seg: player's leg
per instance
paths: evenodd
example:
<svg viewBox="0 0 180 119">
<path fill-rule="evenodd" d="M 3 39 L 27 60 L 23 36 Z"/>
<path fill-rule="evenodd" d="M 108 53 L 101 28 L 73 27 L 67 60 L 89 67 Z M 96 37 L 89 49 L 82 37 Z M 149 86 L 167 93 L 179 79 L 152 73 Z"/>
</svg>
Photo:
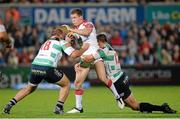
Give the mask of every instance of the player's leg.
<svg viewBox="0 0 180 119">
<path fill-rule="evenodd" d="M 18 102 L 28 95 L 32 93 L 34 91 L 36 91 L 34 90 L 38 87 L 34 85 L 29 85 L 31 84 L 28 85 L 24 88 L 19 91 L 15 96 L 16 97 L 12 98 L 12 100 L 10 100 L 8 104 L 4 107 L 4 113 L 10 114 L 10 111 L 13 106 Z"/>
<path fill-rule="evenodd" d="M 132 94 L 128 97 L 128 98 L 124 100 L 127 105 L 128 106 L 132 109 L 135 110 L 139 110 L 139 111 L 148 113 L 152 113 L 152 111 L 161 111 L 165 113 L 176 113 L 176 111 L 170 108 L 168 104 L 166 103 L 162 104 L 161 106 L 157 105 L 155 105 L 145 102 L 147 103 L 142 102 L 144 103 L 138 103 Z"/>
<path fill-rule="evenodd" d="M 79 64 L 75 65 L 75 69 L 76 73 L 75 82 L 74 80 L 75 89 L 74 91 L 76 104 L 75 108 L 74 108 L 66 113 L 83 113 L 82 98 L 82 94 L 83 96 L 84 90 L 82 89 L 82 85 L 87 76 L 90 69 L 91 68 L 85 68 L 78 66 L 78 69 L 76 66 Z"/>
<path fill-rule="evenodd" d="M 124 107 L 124 103 L 120 96 L 115 88 L 114 84 L 113 84 L 112 80 L 108 80 L 106 76 L 106 74 L 104 64 L 102 61 L 103 60 L 98 60 L 96 61 L 95 62 L 95 67 L 97 75 L 100 80 L 106 84 L 106 85 L 112 92 L 113 93 L 116 100 L 120 109 L 123 109 Z"/>
<path fill-rule="evenodd" d="M 139 104 L 137 100 L 136 100 L 132 94 L 132 93 L 128 96 L 129 97 L 124 100 L 124 102 L 127 104 L 125 105 L 129 107 L 133 110 L 139 110 Z"/>
<path fill-rule="evenodd" d="M 66 75 L 64 73 L 62 79 L 59 79 L 61 80 L 55 83 L 60 86 L 61 86 L 59 93 L 59 97 L 57 103 L 55 107 L 54 113 L 59 114 L 63 114 L 63 112 L 64 114 L 63 109 L 64 111 L 63 106 L 69 94 L 70 86 L 70 82 Z"/>
<path fill-rule="evenodd" d="M 30 94 L 35 91 L 38 85 L 43 79 L 45 75 L 44 74 L 40 74 L 36 72 L 44 72 L 43 68 L 39 67 L 41 66 L 32 65 L 31 71 L 30 78 L 28 85 L 24 88 L 19 91 L 16 95 L 4 108 L 4 113 L 5 113 L 9 114 L 12 107 L 18 102 Z"/>
</svg>

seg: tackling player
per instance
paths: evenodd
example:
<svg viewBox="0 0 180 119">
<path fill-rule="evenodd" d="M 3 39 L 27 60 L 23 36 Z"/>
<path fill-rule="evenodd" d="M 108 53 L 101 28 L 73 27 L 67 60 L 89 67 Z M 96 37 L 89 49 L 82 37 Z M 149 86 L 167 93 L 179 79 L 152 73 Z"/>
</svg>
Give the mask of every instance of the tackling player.
<svg viewBox="0 0 180 119">
<path fill-rule="evenodd" d="M 61 70 L 57 68 L 57 65 L 62 56 L 62 52 L 64 52 L 68 55 L 73 58 L 76 58 L 80 56 L 89 48 L 89 44 L 85 43 L 80 50 L 75 50 L 73 47 L 72 49 L 71 45 L 66 41 L 62 39 L 65 39 L 65 36 L 70 36 L 65 34 L 67 34 L 67 30 L 65 26 L 60 26 L 53 30 L 51 36 L 41 47 L 37 55 L 33 61 L 32 64 L 31 69 L 31 73 L 29 83 L 26 87 L 19 91 L 16 95 L 4 108 L 4 113 L 5 113 L 9 114 L 11 109 L 14 105 L 25 97 L 32 93 L 34 91 L 35 91 L 38 85 L 43 79 L 50 83 L 53 83 L 58 85 L 61 86 L 59 97 L 57 103 L 55 107 L 54 113 L 58 114 L 62 114 L 63 112 L 63 105 L 69 93 L 70 86 L 70 82 L 67 77 Z M 66 37 L 67 40 L 71 37 Z"/>
<path fill-rule="evenodd" d="M 86 56 L 84 60 L 87 62 L 90 62 L 101 57 L 104 61 L 106 72 L 108 79 L 111 79 L 118 93 L 123 99 L 124 103 L 125 101 L 126 106 L 130 107 L 133 110 L 138 110 L 141 112 L 145 112 L 150 113 L 153 111 L 161 111 L 165 113 L 176 113 L 176 111 L 170 108 L 168 104 L 166 103 L 162 104 L 161 106 L 155 105 L 149 103 L 145 103 L 143 102 L 139 103 L 132 94 L 130 89 L 129 88 L 129 82 L 128 77 L 121 69 L 121 67 L 119 61 L 118 56 L 116 52 L 107 42 L 107 38 L 105 34 L 99 34 L 97 37 L 98 43 L 100 47 L 100 49 L 95 57 L 91 55 L 92 56 Z"/>
<path fill-rule="evenodd" d="M 83 19 L 83 14 L 81 9 L 73 9 L 71 12 L 71 16 L 72 22 L 75 27 L 74 29 L 70 28 L 68 28 L 69 30 L 70 31 L 78 34 L 81 38 L 84 43 L 89 43 L 90 45 L 89 49 L 83 53 L 82 57 L 85 55 L 95 54 L 99 48 L 96 37 L 96 30 L 93 24 L 93 23 L 87 21 Z M 76 104 L 75 108 L 74 108 L 66 113 L 82 113 L 83 111 L 82 102 L 82 98 L 83 92 L 82 85 L 88 74 L 90 69 L 90 65 L 91 63 L 87 63 L 87 64 L 82 61 L 80 63 L 80 70 L 76 70 L 76 77 L 74 82 L 75 88 L 74 95 L 75 93 Z M 109 81 L 106 77 L 104 65 L 101 58 L 92 63 L 93 64 L 95 65 L 96 72 L 98 76 L 99 79 L 106 84 L 108 88 L 112 91 L 118 103 L 119 108 L 123 108 L 124 106 L 124 104 L 122 100 L 118 94 L 114 87 L 114 85 L 110 79 Z M 78 64 L 75 65 L 75 66 L 76 67 Z"/>
</svg>

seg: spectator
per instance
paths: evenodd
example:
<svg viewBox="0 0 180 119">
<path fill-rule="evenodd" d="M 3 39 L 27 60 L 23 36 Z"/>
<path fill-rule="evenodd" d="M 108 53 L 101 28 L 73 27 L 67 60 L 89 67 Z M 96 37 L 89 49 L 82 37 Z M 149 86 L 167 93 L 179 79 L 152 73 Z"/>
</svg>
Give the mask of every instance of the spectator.
<svg viewBox="0 0 180 119">
<path fill-rule="evenodd" d="M 17 50 L 15 48 L 13 52 L 10 52 L 10 54 L 8 58 L 8 65 L 13 66 L 18 66 L 18 59 L 19 61 L 17 54 Z"/>
<path fill-rule="evenodd" d="M 180 53 L 180 49 L 179 45 L 175 45 L 174 48 L 174 52 L 172 58 L 174 64 L 180 64 L 180 55 L 179 51 Z"/>
<path fill-rule="evenodd" d="M 167 53 L 169 52 L 165 49 L 162 49 L 161 54 L 162 52 L 162 59 L 161 64 L 165 65 L 170 64 L 172 64 L 172 58 L 170 54 L 171 53 Z"/>
<path fill-rule="evenodd" d="M 110 41 L 111 45 L 116 49 L 118 49 L 123 43 L 122 44 L 122 39 L 119 32 L 117 31 L 115 31 Z"/>
<path fill-rule="evenodd" d="M 150 53 L 150 49 L 146 47 L 143 49 L 142 55 L 140 52 L 139 56 L 139 60 L 140 64 L 147 65 L 153 64 L 153 57 Z"/>
</svg>

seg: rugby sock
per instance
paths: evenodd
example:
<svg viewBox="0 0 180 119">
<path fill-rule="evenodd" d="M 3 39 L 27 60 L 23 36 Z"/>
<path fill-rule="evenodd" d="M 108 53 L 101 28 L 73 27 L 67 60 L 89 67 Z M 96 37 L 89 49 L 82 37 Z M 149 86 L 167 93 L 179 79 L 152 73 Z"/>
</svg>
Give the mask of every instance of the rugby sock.
<svg viewBox="0 0 180 119">
<path fill-rule="evenodd" d="M 60 108 L 62 111 L 63 109 L 64 102 L 60 101 L 57 101 L 57 102 L 56 106 Z"/>
<path fill-rule="evenodd" d="M 115 88 L 114 84 L 113 84 L 112 80 L 109 80 L 108 83 L 108 87 L 113 93 L 116 99 L 120 98 L 119 94 L 118 94 L 116 89 Z"/>
<path fill-rule="evenodd" d="M 149 103 L 140 103 L 140 111 L 142 112 L 146 112 L 159 111 L 163 111 L 163 107 L 161 106 L 153 105 Z"/>
<path fill-rule="evenodd" d="M 17 103 L 16 99 L 13 98 L 8 104 L 12 106 L 13 106 Z"/>
<path fill-rule="evenodd" d="M 82 90 L 84 89 L 77 89 L 73 92 L 75 93 L 76 103 L 76 109 L 77 107 L 80 111 L 82 108 L 82 96 L 84 91 Z"/>
</svg>

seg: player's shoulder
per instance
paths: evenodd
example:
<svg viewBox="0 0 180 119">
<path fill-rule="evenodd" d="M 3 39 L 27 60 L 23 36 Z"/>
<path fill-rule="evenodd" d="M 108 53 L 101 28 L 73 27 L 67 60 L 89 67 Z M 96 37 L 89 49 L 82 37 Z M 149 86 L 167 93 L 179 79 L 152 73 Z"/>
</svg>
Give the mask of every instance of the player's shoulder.
<svg viewBox="0 0 180 119">
<path fill-rule="evenodd" d="M 94 27 L 93 23 L 88 21 L 84 20 L 82 24 L 82 25 L 86 27 L 93 28 Z"/>
<path fill-rule="evenodd" d="M 67 41 L 66 41 L 62 39 L 63 40 L 57 41 L 61 44 L 67 43 Z"/>
</svg>

